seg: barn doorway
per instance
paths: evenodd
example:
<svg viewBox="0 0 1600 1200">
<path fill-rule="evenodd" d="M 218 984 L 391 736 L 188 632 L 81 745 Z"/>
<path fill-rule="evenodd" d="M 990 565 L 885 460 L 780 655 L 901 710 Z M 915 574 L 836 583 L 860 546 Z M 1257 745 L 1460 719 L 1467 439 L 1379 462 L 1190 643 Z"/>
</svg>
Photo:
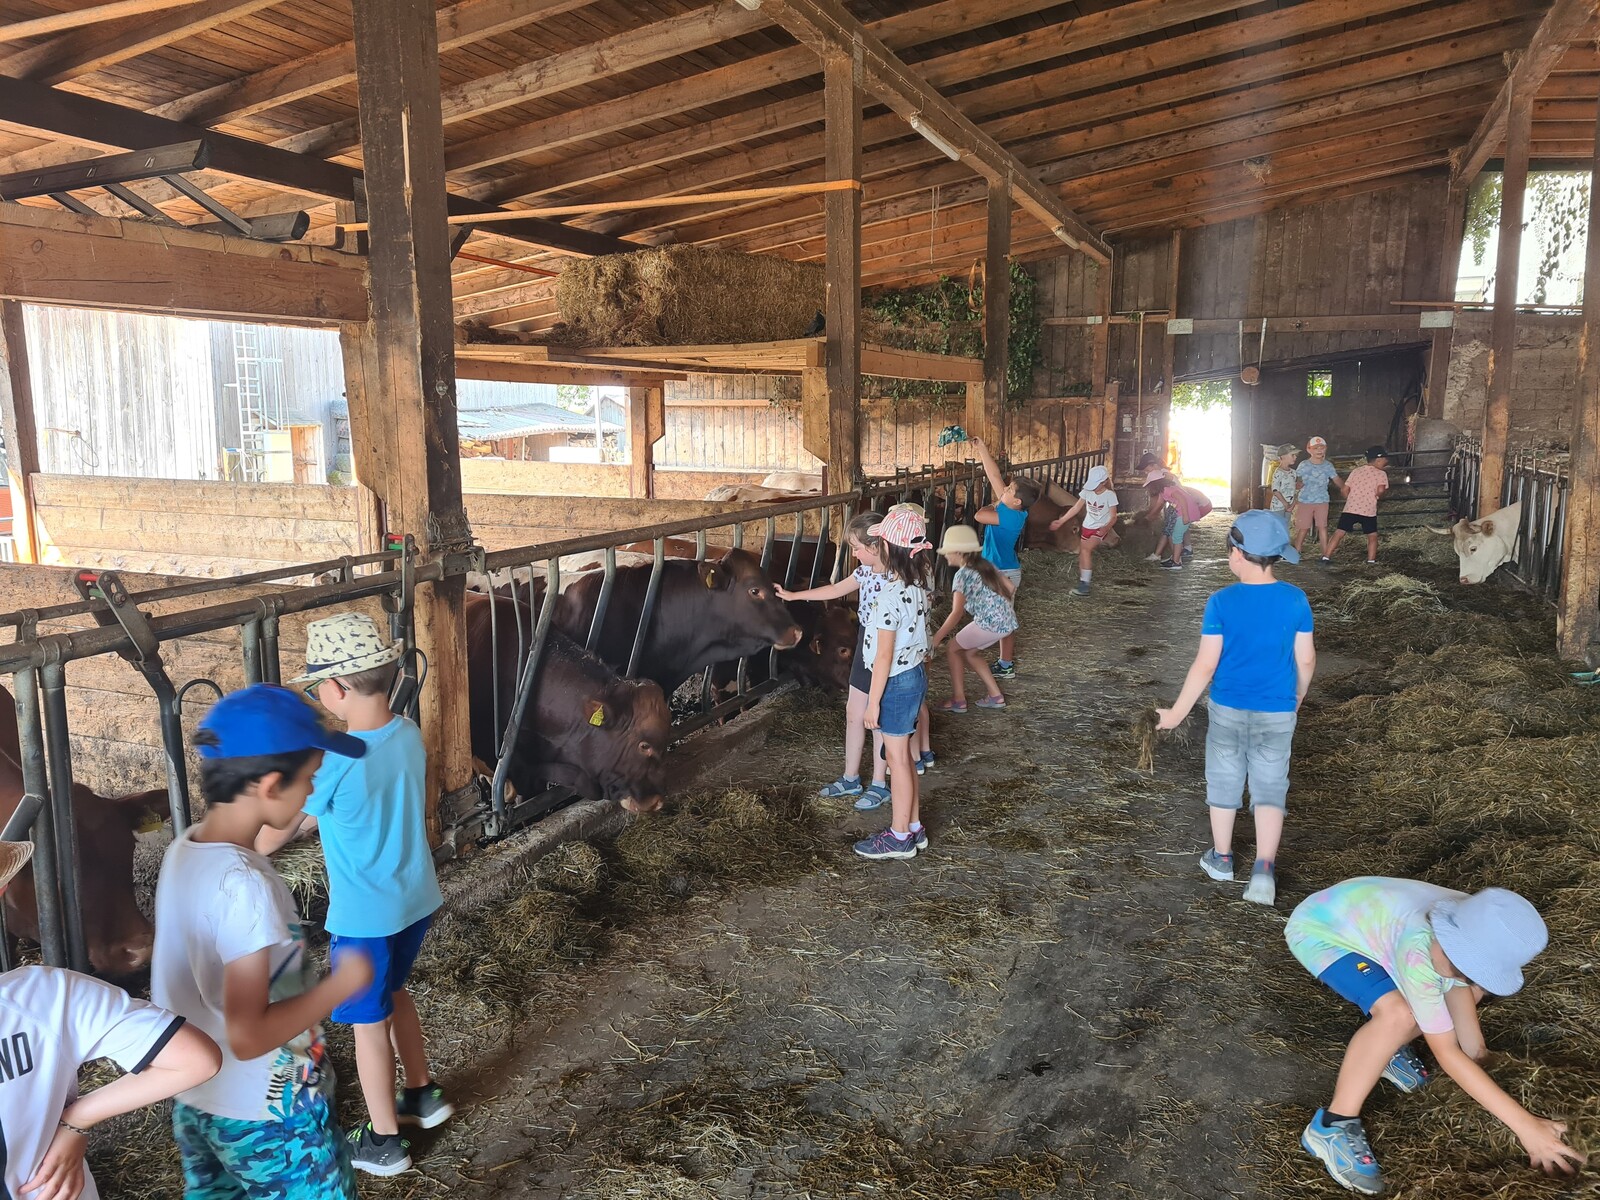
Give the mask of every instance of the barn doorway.
<svg viewBox="0 0 1600 1200">
<path fill-rule="evenodd" d="M 1169 463 L 1186 484 L 1203 491 L 1217 508 L 1230 506 L 1233 467 L 1232 430 L 1232 398 L 1229 380 L 1221 379 L 1178 383 L 1173 388 L 1169 429 Z"/>
</svg>

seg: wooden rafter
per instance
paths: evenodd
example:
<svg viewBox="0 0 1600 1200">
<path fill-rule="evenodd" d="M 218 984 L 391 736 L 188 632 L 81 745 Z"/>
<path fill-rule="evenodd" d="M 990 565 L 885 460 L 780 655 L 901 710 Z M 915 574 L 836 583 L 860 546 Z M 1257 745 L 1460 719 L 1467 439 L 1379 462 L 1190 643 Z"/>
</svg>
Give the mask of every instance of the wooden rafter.
<svg viewBox="0 0 1600 1200">
<path fill-rule="evenodd" d="M 1594 18 L 1597 6 L 1595 0 L 1555 0 L 1535 31 L 1508 78 L 1462 152 L 1454 173 L 1456 179 L 1470 181 L 1476 176 L 1504 138 L 1512 94 L 1532 98 L 1568 50 L 1570 44 Z"/>
<path fill-rule="evenodd" d="M 282 0 L 203 0 L 153 18 L 147 14 L 132 15 L 117 21 L 79 28 L 0 58 L 0 73 L 43 83 L 55 84 L 102 70 L 271 6 Z"/>
<path fill-rule="evenodd" d="M 144 16 L 156 12 L 192 4 L 197 0 L 109 0 L 103 4 L 0 25 L 0 43 L 11 42 L 58 33 L 68 30 L 129 17 Z"/>
</svg>

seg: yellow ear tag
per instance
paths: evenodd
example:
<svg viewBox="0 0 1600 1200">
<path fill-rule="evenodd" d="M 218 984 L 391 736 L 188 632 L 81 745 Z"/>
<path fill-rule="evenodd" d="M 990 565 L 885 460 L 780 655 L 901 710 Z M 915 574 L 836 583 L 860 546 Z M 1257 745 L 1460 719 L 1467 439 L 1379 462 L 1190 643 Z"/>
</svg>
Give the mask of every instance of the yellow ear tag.
<svg viewBox="0 0 1600 1200">
<path fill-rule="evenodd" d="M 705 586 L 709 589 L 715 589 L 718 585 L 716 572 L 713 570 L 707 572 L 704 578 Z"/>
<path fill-rule="evenodd" d="M 166 822 L 166 819 L 157 814 L 152 813 L 146 817 L 142 823 L 136 827 L 136 833 L 145 834 L 161 829 Z"/>
<path fill-rule="evenodd" d="M 603 709 L 597 707 L 591 714 L 588 723 L 595 727 L 603 727 L 605 719 Z"/>
</svg>

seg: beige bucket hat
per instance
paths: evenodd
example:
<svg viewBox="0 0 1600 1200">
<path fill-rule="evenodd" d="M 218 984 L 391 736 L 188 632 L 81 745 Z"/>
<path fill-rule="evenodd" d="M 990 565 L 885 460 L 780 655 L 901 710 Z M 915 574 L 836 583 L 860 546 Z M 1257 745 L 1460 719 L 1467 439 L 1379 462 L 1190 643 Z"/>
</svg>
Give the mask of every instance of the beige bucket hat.
<svg viewBox="0 0 1600 1200">
<path fill-rule="evenodd" d="M 28 863 L 34 853 L 34 844 L 30 842 L 0 842 L 0 889 L 4 888 Z"/>
<path fill-rule="evenodd" d="M 364 614 L 346 613 L 310 623 L 307 628 L 306 672 L 290 682 L 304 684 L 352 675 L 399 661 L 403 653 L 401 644 L 388 642 L 374 621 Z"/>
<path fill-rule="evenodd" d="M 981 543 L 976 533 L 971 527 L 964 524 L 955 524 L 945 530 L 939 550 L 939 554 L 952 553 L 968 553 L 981 552 Z"/>
</svg>

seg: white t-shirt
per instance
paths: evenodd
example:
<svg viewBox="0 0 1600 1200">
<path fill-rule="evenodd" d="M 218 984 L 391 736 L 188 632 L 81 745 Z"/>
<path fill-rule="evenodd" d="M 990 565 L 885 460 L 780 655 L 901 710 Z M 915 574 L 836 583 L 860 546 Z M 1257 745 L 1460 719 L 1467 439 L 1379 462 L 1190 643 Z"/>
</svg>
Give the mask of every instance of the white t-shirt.
<svg viewBox="0 0 1600 1200">
<path fill-rule="evenodd" d="M 923 588 L 905 583 L 895 577 L 886 574 L 880 577 L 884 581 L 864 622 L 863 660 L 870 671 L 875 663 L 880 633 L 886 629 L 894 634 L 894 654 L 889 673 L 891 678 L 924 663 L 928 650 L 929 640 L 927 624 L 928 596 Z"/>
<path fill-rule="evenodd" d="M 173 843 L 166 852 L 158 882 L 155 907 L 156 936 L 152 965 L 152 995 L 158 1004 L 185 1017 L 213 1038 L 223 1052 L 221 1070 L 209 1081 L 177 1096 L 185 1104 L 215 1116 L 246 1121 L 281 1121 L 300 1111 L 317 1092 L 331 1096 L 333 1079 L 319 1026 L 303 1032 L 287 1044 L 249 1061 L 239 1061 L 229 1047 L 224 1010 L 224 967 L 263 949 L 269 950 L 270 974 L 269 1003 L 299 995 L 311 985 L 300 920 L 290 892 L 265 857 L 229 843 L 195 842 L 190 832 Z"/>
<path fill-rule="evenodd" d="M 858 584 L 858 617 L 864 626 L 873 603 L 888 577 L 862 564 L 851 574 Z"/>
<path fill-rule="evenodd" d="M 1079 497 L 1084 504 L 1083 528 L 1093 530 L 1105 528 L 1115 522 L 1118 503 L 1118 497 L 1114 488 L 1108 488 L 1104 491 L 1084 491 Z"/>
<path fill-rule="evenodd" d="M 27 966 L 0 975 L 0 1163 L 0 1190 L 8 1197 L 23 1197 L 21 1186 L 32 1178 L 56 1133 L 63 1111 L 76 1098 L 79 1066 L 96 1058 L 110 1058 L 126 1071 L 136 1073 L 145 1069 L 183 1023 L 181 1018 L 145 1002 L 131 998 L 119 988 L 81 974 L 44 966 Z M 97 1186 L 86 1167 L 80 1200 L 98 1200 Z"/>
</svg>

